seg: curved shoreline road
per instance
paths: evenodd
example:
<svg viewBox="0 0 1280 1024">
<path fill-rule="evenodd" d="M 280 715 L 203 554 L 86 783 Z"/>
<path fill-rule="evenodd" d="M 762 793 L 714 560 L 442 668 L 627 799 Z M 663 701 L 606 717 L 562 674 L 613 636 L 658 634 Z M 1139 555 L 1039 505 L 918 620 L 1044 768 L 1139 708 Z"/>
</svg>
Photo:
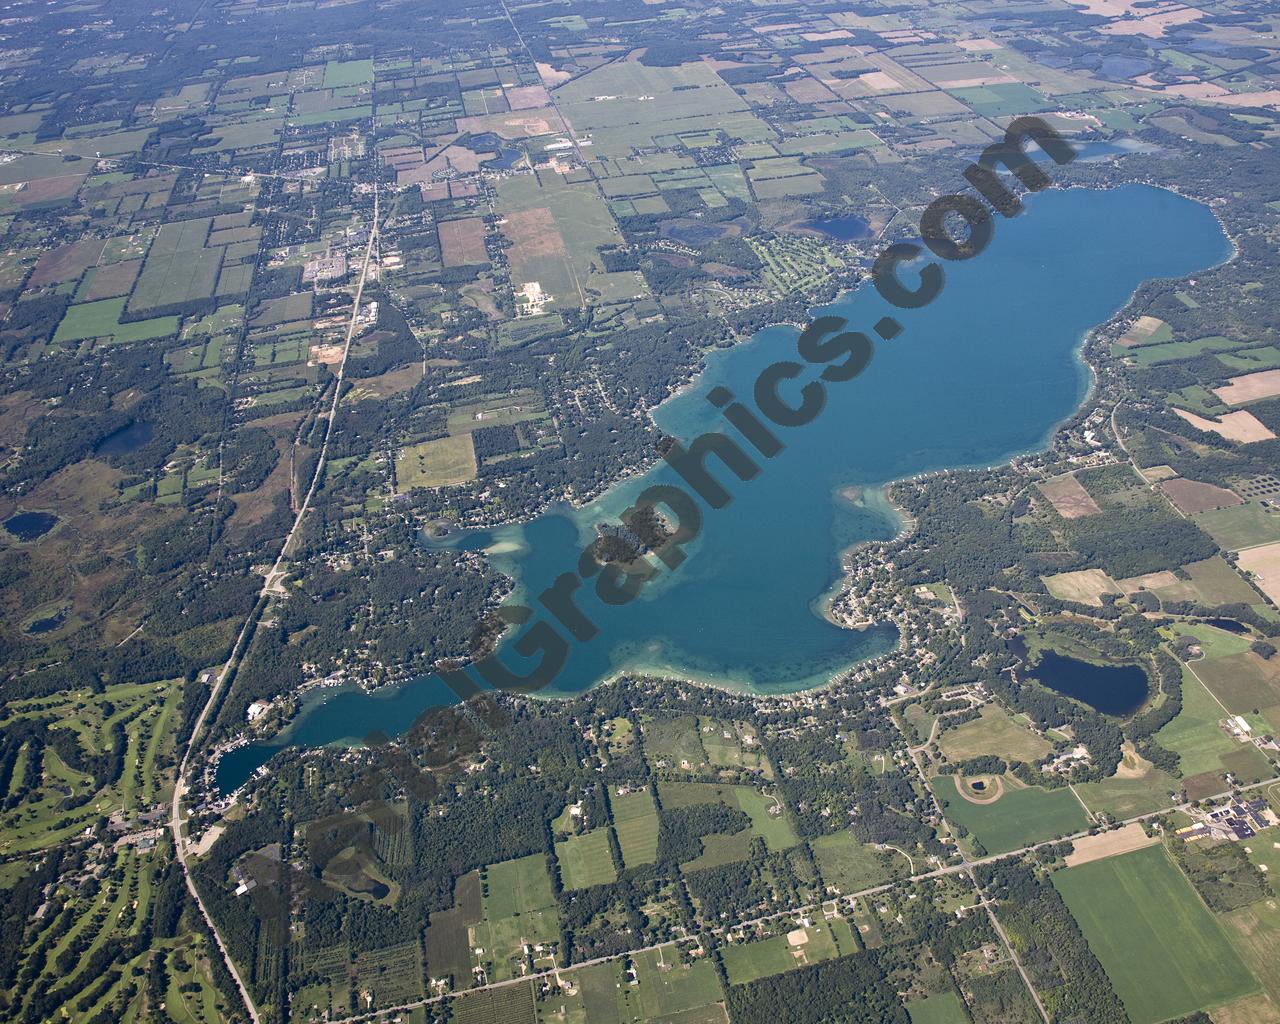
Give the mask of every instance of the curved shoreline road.
<svg viewBox="0 0 1280 1024">
<path fill-rule="evenodd" d="M 376 183 L 373 187 L 374 207 L 368 242 L 355 292 L 351 317 L 337 374 L 324 437 L 317 462 L 306 494 L 272 568 L 267 574 L 255 605 L 242 627 L 230 654 L 211 687 L 209 696 L 196 721 L 180 762 L 175 780 L 169 825 L 174 844 L 175 858 L 183 874 L 186 887 L 206 924 L 217 948 L 238 989 L 244 1006 L 254 1024 L 261 1024 L 261 1019 L 253 998 L 199 893 L 188 865 L 188 845 L 182 834 L 182 801 L 188 787 L 186 781 L 191 758 L 197 749 L 197 741 L 226 683 L 251 641 L 262 612 L 272 596 L 281 592 L 280 583 L 286 573 L 288 553 L 322 478 L 345 375 L 345 368 L 357 325 L 363 289 L 366 281 L 379 228 L 379 194 Z"/>
</svg>

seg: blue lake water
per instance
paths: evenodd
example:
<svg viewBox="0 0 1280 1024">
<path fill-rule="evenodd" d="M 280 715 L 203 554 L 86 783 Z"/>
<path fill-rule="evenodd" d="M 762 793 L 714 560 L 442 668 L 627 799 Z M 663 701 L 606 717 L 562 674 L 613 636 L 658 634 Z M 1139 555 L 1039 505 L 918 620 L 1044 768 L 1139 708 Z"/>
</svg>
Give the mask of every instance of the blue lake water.
<svg viewBox="0 0 1280 1024">
<path fill-rule="evenodd" d="M 1105 714 L 1122 717 L 1133 713 L 1145 703 L 1150 691 L 1149 677 L 1139 665 L 1099 665 L 1077 659 L 1050 650 L 1042 652 L 1040 660 L 1025 673 L 1050 689 L 1084 703 Z"/>
<path fill-rule="evenodd" d="M 51 530 L 59 521 L 59 517 L 53 513 L 41 511 L 19 512 L 5 520 L 3 524 L 6 530 L 17 539 L 24 542 L 29 542 L 37 539 Z"/>
<path fill-rule="evenodd" d="M 126 425 L 104 438 L 95 446 L 94 454 L 101 456 L 113 456 L 127 454 L 137 450 L 150 442 L 154 436 L 154 426 L 150 422 L 139 420 Z"/>
<path fill-rule="evenodd" d="M 801 226 L 818 231 L 828 236 L 844 241 L 854 241 L 871 237 L 872 233 L 869 222 L 864 218 L 854 215 L 848 215 L 813 219 L 802 222 Z"/>
<path fill-rule="evenodd" d="M 1022 217 L 998 221 L 991 245 L 973 261 L 946 265 L 946 288 L 932 304 L 919 310 L 896 310 L 866 287 L 817 312 L 847 317 L 852 328 L 867 331 L 886 313 L 897 316 L 905 330 L 892 342 L 878 342 L 870 367 L 852 382 L 828 384 L 825 411 L 807 427 L 775 428 L 787 447 L 746 483 L 710 462 L 735 499 L 721 511 L 702 506 L 704 525 L 684 564 L 647 585 L 637 600 L 623 607 L 604 606 L 585 585 L 578 604 L 600 631 L 593 640 L 572 644 L 568 665 L 543 695 L 575 694 L 625 670 L 703 680 L 754 694 L 789 693 L 818 685 L 860 660 L 883 654 L 896 644 L 896 631 L 888 624 L 857 631 L 837 627 L 824 616 L 825 596 L 839 579 L 839 554 L 853 543 L 890 538 L 899 525 L 878 490 L 886 482 L 941 468 L 990 465 L 1044 445 L 1057 424 L 1074 412 L 1087 392 L 1089 376 L 1078 354 L 1083 333 L 1121 309 L 1142 280 L 1194 273 L 1227 259 L 1231 248 L 1209 208 L 1152 186 L 1129 186 L 1111 191 L 1053 190 L 1031 198 Z M 488 549 L 495 565 L 519 581 L 514 599 L 537 608 L 533 599 L 561 573 L 573 570 L 597 523 L 612 523 L 645 486 L 683 481 L 663 463 L 642 476 L 620 483 L 581 510 L 555 509 L 527 524 L 464 535 L 449 542 Z M 223 757 L 217 772 L 221 790 L 234 789 L 282 746 L 349 742 L 374 729 L 398 736 L 422 710 L 449 699 L 440 679 L 428 676 L 376 697 L 352 690 L 314 699 L 276 742 L 243 747 Z M 685 442 L 711 428 L 734 434 L 705 396 L 719 384 L 748 401 L 762 368 L 795 357 L 796 329 L 773 326 L 738 347 L 713 355 L 696 383 L 657 409 L 654 418 L 667 433 Z M 498 653 L 513 672 L 531 668 L 506 645 Z M 783 396 L 795 401 L 799 387 L 817 374 L 806 373 Z M 851 487 L 866 497 L 854 502 L 840 495 Z"/>
</svg>

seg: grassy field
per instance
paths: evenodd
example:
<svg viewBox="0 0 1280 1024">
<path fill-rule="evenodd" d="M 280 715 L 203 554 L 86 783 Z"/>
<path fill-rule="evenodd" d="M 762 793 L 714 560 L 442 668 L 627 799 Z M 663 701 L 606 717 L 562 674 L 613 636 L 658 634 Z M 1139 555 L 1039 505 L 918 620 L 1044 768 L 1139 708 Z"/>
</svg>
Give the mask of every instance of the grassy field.
<svg viewBox="0 0 1280 1024">
<path fill-rule="evenodd" d="M 1007 759 L 1034 762 L 1047 755 L 1053 747 L 1047 740 L 1015 722 L 1003 709 L 994 704 L 988 704 L 982 710 L 980 717 L 942 733 L 938 740 L 939 749 L 952 761 L 960 761 L 986 754 L 998 755 Z"/>
<path fill-rule="evenodd" d="M 699 720 L 701 744 L 709 761 L 714 765 L 731 768 L 744 768 L 761 772 L 767 778 L 773 778 L 773 773 L 767 757 L 760 747 L 754 730 L 742 723 L 726 722 L 704 718 Z"/>
<path fill-rule="evenodd" d="M 1234 551 L 1280 540 L 1280 515 L 1266 512 L 1261 502 L 1255 501 L 1240 505 L 1199 513 L 1191 518 L 1224 549 Z"/>
<path fill-rule="evenodd" d="M 324 75 L 324 88 L 331 89 L 371 83 L 374 79 L 374 62 L 370 59 L 346 61 L 329 61 L 326 65 Z"/>
<path fill-rule="evenodd" d="M 1013 789 L 1006 779 L 1003 797 L 988 804 L 973 803 L 959 795 L 953 776 L 939 776 L 932 780 L 935 791 L 943 803 L 946 816 L 967 828 L 991 854 L 1002 853 L 1036 842 L 1087 829 L 1091 823 L 1075 796 L 1066 788 L 1050 791 L 1035 787 Z"/>
<path fill-rule="evenodd" d="M 1134 1024 L 1148 1024 L 1222 1004 L 1256 989 L 1258 984 L 1236 952 L 1222 928 L 1160 845 L 1054 873 L 1052 880 L 1076 918 L 1092 949 L 1103 965 Z"/>
<path fill-rule="evenodd" d="M 704 767 L 707 761 L 707 754 L 703 746 L 697 717 L 687 715 L 674 718 L 656 718 L 645 720 L 642 724 L 642 729 L 646 754 L 651 765 L 671 769 L 694 771 Z"/>
<path fill-rule="evenodd" d="M 659 821 L 650 790 L 646 789 L 622 796 L 612 795 L 611 802 L 615 828 L 623 856 L 624 866 L 629 869 L 645 863 L 652 863 L 656 860 L 659 826 Z"/>
<path fill-rule="evenodd" d="M 594 829 L 555 844 L 556 857 L 559 864 L 564 888 L 569 890 L 610 883 L 617 879 L 613 863 L 607 828 Z"/>
<path fill-rule="evenodd" d="M 1180 754 L 1180 768 L 1186 776 L 1222 770 L 1222 755 L 1232 753 L 1240 744 L 1228 737 L 1217 724 L 1227 713 L 1192 672 L 1184 667 L 1182 677 L 1182 708 L 1178 715 L 1155 735 L 1157 743 Z"/>
<path fill-rule="evenodd" d="M 855 952 L 852 936 L 846 931 L 842 942 L 840 935 L 825 921 L 817 921 L 811 926 L 761 940 L 727 946 L 722 954 L 730 985 L 744 984 L 765 977 Z"/>
<path fill-rule="evenodd" d="M 946 992 L 920 1001 L 908 1004 L 907 1008 L 912 1024 L 967 1024 L 969 1019 L 958 996 L 953 992 Z"/>
<path fill-rule="evenodd" d="M 888 881 L 895 877 L 895 868 L 899 866 L 905 870 L 907 866 L 906 859 L 896 854 L 886 854 L 857 839 L 850 832 L 839 832 L 809 840 L 825 884 L 837 886 L 843 893 L 856 892 Z"/>
<path fill-rule="evenodd" d="M 177 333 L 180 319 L 174 315 L 123 324 L 119 322 L 125 303 L 125 298 L 116 298 L 70 306 L 54 335 L 53 343 L 57 344 L 94 338 L 105 338 L 122 343 L 162 337 Z"/>
<path fill-rule="evenodd" d="M 482 920 L 475 930 L 478 945 L 485 950 L 482 959 L 491 964 L 490 981 L 518 977 L 523 945 L 554 942 L 559 934 L 556 907 L 543 853 L 533 855 L 488 866 L 483 877 Z"/>
<path fill-rule="evenodd" d="M 397 491 L 404 494 L 415 488 L 431 488 L 462 484 L 475 478 L 477 471 L 476 459 L 471 435 L 467 433 L 460 436 L 436 439 L 405 447 L 400 452 L 396 465 Z"/>
<path fill-rule="evenodd" d="M 1219 556 L 1214 556 L 1206 560 L 1186 565 L 1184 569 L 1191 577 L 1191 583 L 1205 604 L 1210 607 L 1233 603 L 1262 604 L 1258 593 L 1229 565 Z"/>
<path fill-rule="evenodd" d="M 1195 672 L 1209 689 L 1231 713 L 1246 714 L 1256 709 L 1265 709 L 1280 705 L 1280 665 L 1275 658 L 1265 660 L 1250 651 L 1196 662 L 1193 666 Z"/>
<path fill-rule="evenodd" d="M 716 802 L 741 810 L 751 818 L 751 826 L 738 835 L 749 841 L 749 837 L 755 835 L 761 836 L 772 853 L 796 845 L 798 839 L 785 813 L 771 814 L 769 810 L 781 806 L 773 797 L 762 794 L 752 786 L 675 782 L 660 784 L 660 798 L 665 809 Z"/>
</svg>

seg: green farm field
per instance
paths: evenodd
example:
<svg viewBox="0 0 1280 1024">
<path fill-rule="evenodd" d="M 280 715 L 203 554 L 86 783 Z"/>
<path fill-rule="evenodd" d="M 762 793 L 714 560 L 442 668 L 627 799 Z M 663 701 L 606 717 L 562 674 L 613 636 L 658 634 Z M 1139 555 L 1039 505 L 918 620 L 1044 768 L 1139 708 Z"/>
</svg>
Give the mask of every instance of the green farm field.
<svg viewBox="0 0 1280 1024">
<path fill-rule="evenodd" d="M 1150 1024 L 1226 1003 L 1256 989 L 1259 984 L 1243 963 L 1223 929 L 1160 845 L 1056 872 L 1052 881 L 1076 918 L 1093 952 L 1100 959 L 1134 1024 Z"/>
<path fill-rule="evenodd" d="M 1013 789 L 1006 779 L 1003 796 L 988 804 L 973 803 L 960 796 L 953 776 L 939 776 L 931 780 L 947 816 L 972 832 L 990 854 L 1001 853 L 1060 835 L 1086 830 L 1090 823 L 1082 807 L 1070 790 L 1065 788 L 1051 791 L 1035 787 Z"/>
<path fill-rule="evenodd" d="M 1280 514 L 1268 512 L 1260 502 L 1255 501 L 1196 514 L 1191 518 L 1224 549 L 1234 551 L 1280 540 Z"/>
<path fill-rule="evenodd" d="M 611 802 L 615 829 L 623 856 L 624 866 L 629 869 L 641 864 L 652 863 L 656 860 L 659 829 L 659 820 L 650 790 L 630 792 L 624 796 L 612 795 Z"/>
<path fill-rule="evenodd" d="M 555 844 L 556 857 L 560 867 L 564 888 L 570 890 L 610 883 L 616 880 L 607 827 L 593 829 Z"/>
<path fill-rule="evenodd" d="M 53 339 L 54 344 L 97 338 L 106 338 L 118 343 L 146 340 L 178 333 L 179 318 L 174 315 L 121 324 L 120 320 L 125 302 L 125 298 L 115 298 L 71 306 L 58 327 Z"/>
</svg>

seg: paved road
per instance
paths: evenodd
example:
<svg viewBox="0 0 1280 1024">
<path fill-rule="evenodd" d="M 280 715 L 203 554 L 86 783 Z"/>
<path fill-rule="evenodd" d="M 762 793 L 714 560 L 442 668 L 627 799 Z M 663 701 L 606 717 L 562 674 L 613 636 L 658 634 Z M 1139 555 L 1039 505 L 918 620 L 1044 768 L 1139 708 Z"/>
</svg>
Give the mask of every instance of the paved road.
<svg viewBox="0 0 1280 1024">
<path fill-rule="evenodd" d="M 198 749 L 197 742 L 227 680 L 247 649 L 261 614 L 271 595 L 278 592 L 278 582 L 283 577 L 290 547 L 321 480 L 336 416 L 348 356 L 358 323 L 361 297 L 378 234 L 379 216 L 379 198 L 375 185 L 373 221 L 355 294 L 351 318 L 346 335 L 342 359 L 339 365 L 324 438 L 317 463 L 304 499 L 272 569 L 267 575 L 254 608 L 243 625 L 230 655 L 213 682 L 209 696 L 197 719 L 179 766 L 175 783 L 169 826 L 173 838 L 176 860 L 182 870 L 186 886 L 207 925 L 219 952 L 238 989 L 245 1008 L 254 1024 L 262 1022 L 252 996 L 195 885 L 188 863 L 190 851 L 182 832 L 182 803 L 188 788 L 187 779 L 191 758 Z"/>
</svg>

